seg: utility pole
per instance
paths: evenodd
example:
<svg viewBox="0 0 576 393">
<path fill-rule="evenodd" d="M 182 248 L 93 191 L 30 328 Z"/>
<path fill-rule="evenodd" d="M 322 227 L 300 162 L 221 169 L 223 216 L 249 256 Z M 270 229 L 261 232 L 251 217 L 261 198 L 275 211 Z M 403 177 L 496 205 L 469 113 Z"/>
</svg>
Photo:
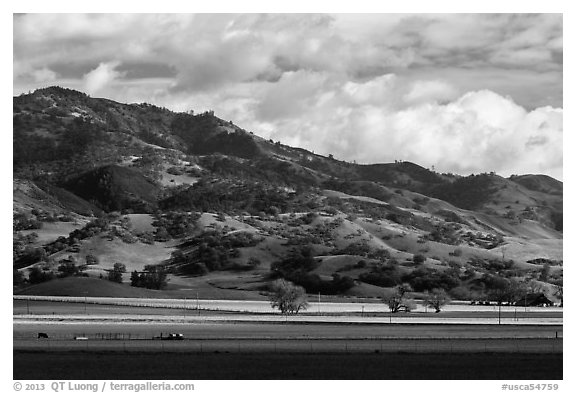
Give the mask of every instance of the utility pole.
<svg viewBox="0 0 576 393">
<path fill-rule="evenodd" d="M 197 313 L 199 316 L 200 312 L 199 305 L 199 301 L 198 292 L 196 294 L 196 299 Z"/>
</svg>

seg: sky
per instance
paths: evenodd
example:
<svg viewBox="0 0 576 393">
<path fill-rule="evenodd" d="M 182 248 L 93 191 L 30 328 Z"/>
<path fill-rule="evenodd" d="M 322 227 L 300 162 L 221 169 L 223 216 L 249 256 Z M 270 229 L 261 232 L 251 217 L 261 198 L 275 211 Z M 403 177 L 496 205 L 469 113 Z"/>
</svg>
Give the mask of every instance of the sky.
<svg viewBox="0 0 576 393">
<path fill-rule="evenodd" d="M 559 14 L 60 14 L 26 14 L 13 17 L 13 95 L 56 84 L 80 90 L 96 97 L 104 97 L 125 103 L 147 102 L 178 111 L 214 110 L 216 115 L 266 138 L 344 160 L 365 163 L 411 161 L 440 172 L 466 174 L 496 171 L 500 175 L 539 173 L 563 179 L 563 15 Z"/>
</svg>

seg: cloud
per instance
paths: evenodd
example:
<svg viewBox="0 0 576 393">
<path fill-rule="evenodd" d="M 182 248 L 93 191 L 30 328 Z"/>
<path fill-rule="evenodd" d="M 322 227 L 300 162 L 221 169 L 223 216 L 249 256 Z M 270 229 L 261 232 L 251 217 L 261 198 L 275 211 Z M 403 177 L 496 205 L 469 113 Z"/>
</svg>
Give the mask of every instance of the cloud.
<svg viewBox="0 0 576 393">
<path fill-rule="evenodd" d="M 230 83 L 240 83 L 261 78 L 278 80 L 283 73 L 300 70 L 339 73 L 353 79 L 378 77 L 400 69 L 450 66 L 483 68 L 514 67 L 542 70 L 559 70 L 562 47 L 562 15 L 453 14 L 449 15 L 424 14 L 408 15 L 245 14 L 241 15 L 215 14 L 188 15 L 184 14 L 100 14 L 88 15 L 66 14 L 28 14 L 14 19 L 14 53 L 16 61 L 27 64 L 31 69 L 47 67 L 68 58 L 80 68 L 113 60 L 138 68 L 138 62 L 149 65 L 157 63 L 176 71 L 174 90 L 193 91 L 200 89 L 215 89 Z M 509 77 L 515 79 L 511 71 Z"/>
<path fill-rule="evenodd" d="M 90 94 L 94 94 L 99 92 L 114 82 L 118 77 L 122 76 L 122 73 L 115 70 L 121 64 L 118 62 L 111 62 L 109 63 L 101 63 L 95 68 L 83 76 L 85 91 Z"/>
<path fill-rule="evenodd" d="M 57 74 L 53 71 L 45 67 L 44 68 L 38 69 L 31 72 L 31 74 L 33 77 L 35 82 L 43 83 L 55 81 L 57 78 Z"/>
<path fill-rule="evenodd" d="M 416 104 L 412 101 L 404 102 L 394 99 L 396 91 L 414 91 L 413 86 L 433 86 L 437 84 L 424 81 L 403 86 L 404 81 L 394 76 L 382 79 L 379 83 L 369 82 L 362 84 L 339 83 L 301 75 L 302 80 L 315 81 L 312 95 L 309 84 L 300 91 L 296 87 L 307 84 L 295 83 L 285 102 L 280 95 L 270 92 L 275 98 L 274 108 L 283 108 L 294 102 L 301 103 L 296 107 L 292 107 L 282 116 L 265 116 L 257 110 L 254 117 L 244 119 L 244 125 L 271 138 L 310 149 L 322 154 L 333 154 L 337 158 L 364 163 L 385 162 L 401 159 L 410 161 L 442 171 L 466 174 L 493 171 L 506 175 L 517 173 L 545 173 L 562 178 L 562 110 L 548 107 L 527 111 L 512 100 L 487 90 L 470 92 L 445 103 L 434 100 L 424 100 Z"/>
<path fill-rule="evenodd" d="M 457 96 L 457 90 L 451 85 L 442 81 L 433 80 L 431 81 L 417 81 L 413 83 L 409 92 L 403 97 L 404 101 L 410 104 L 418 104 L 428 102 L 444 102 L 453 99 Z"/>
</svg>

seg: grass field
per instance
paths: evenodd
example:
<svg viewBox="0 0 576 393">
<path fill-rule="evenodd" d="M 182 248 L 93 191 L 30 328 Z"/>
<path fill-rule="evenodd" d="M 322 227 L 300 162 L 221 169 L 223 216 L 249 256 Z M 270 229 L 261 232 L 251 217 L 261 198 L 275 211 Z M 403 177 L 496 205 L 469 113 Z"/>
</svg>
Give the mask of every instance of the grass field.
<svg viewBox="0 0 576 393">
<path fill-rule="evenodd" d="M 476 379 L 555 380 L 563 378 L 562 363 L 562 354 L 486 353 L 425 353 L 417 354 L 395 353 L 371 353 L 221 353 L 173 353 L 67 352 L 13 351 L 14 379 L 142 379 L 219 380 L 312 379 L 329 380 L 364 379 L 387 380 L 408 379 L 455 380 Z"/>
</svg>

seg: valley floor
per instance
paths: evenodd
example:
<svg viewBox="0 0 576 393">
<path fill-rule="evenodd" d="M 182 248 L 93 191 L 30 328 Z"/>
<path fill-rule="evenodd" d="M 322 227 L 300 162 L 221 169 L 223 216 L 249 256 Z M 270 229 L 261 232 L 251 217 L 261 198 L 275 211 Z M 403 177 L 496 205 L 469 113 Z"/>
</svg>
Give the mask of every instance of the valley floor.
<svg viewBox="0 0 576 393">
<path fill-rule="evenodd" d="M 377 313 L 335 313 L 324 315 L 310 313 L 286 318 L 278 314 L 246 313 L 217 310 L 122 306 L 23 300 L 14 300 L 13 339 L 15 379 L 155 379 L 486 379 L 562 379 L 563 329 L 561 311 L 527 309 L 526 319 L 521 322 L 508 313 L 509 323 L 498 324 L 493 311 L 485 310 L 485 323 L 480 322 L 476 313 L 467 311 L 447 311 L 439 314 L 458 316 L 440 319 L 432 313 L 414 313 L 422 316 L 394 316 L 392 320 Z M 168 333 L 181 333 L 185 338 L 180 341 L 162 340 Z M 536 323 L 540 317 L 547 323 Z M 48 338 L 37 338 L 43 332 Z"/>
</svg>

